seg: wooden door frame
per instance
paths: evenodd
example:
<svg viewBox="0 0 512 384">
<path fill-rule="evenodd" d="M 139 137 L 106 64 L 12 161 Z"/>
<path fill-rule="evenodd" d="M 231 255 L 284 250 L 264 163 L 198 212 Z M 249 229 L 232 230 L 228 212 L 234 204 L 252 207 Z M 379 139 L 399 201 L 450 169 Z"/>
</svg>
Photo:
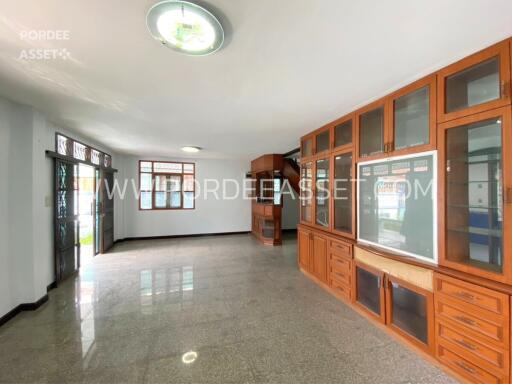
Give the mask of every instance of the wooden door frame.
<svg viewBox="0 0 512 384">
<path fill-rule="evenodd" d="M 386 303 L 386 324 L 390 329 L 398 334 L 415 346 L 432 355 L 435 355 L 435 334 L 434 311 L 434 297 L 433 292 L 423 289 L 403 280 L 390 275 L 387 275 L 385 287 Z M 425 297 L 426 308 L 427 312 L 427 344 L 425 344 L 413 336 L 403 330 L 397 326 L 393 324 L 392 320 L 393 316 L 393 309 L 392 286 L 393 282 L 401 286 L 420 295 Z"/>
<path fill-rule="evenodd" d="M 442 123 L 470 115 L 505 106 L 511 104 L 510 63 L 511 58 L 510 45 L 510 38 L 469 56 L 438 71 L 438 86 L 438 123 Z M 500 69 L 500 98 L 460 110 L 447 113 L 445 112 L 446 92 L 446 78 L 492 58 L 499 55 Z"/>
<path fill-rule="evenodd" d="M 512 284 L 512 262 L 510 258 L 512 246 L 512 236 L 507 236 L 512 230 L 512 195 L 507 200 L 507 194 L 512 194 L 512 112 L 510 107 L 503 107 L 443 123 L 438 126 L 439 134 L 438 141 L 439 147 L 438 176 L 438 260 L 440 265 L 477 276 L 504 283 Z M 502 274 L 491 272 L 468 265 L 448 260 L 446 253 L 447 226 L 446 219 L 446 207 L 447 203 L 446 188 L 446 132 L 450 129 L 495 118 L 502 118 L 502 154 L 503 196 L 505 200 L 503 206 L 503 270 Z"/>
</svg>

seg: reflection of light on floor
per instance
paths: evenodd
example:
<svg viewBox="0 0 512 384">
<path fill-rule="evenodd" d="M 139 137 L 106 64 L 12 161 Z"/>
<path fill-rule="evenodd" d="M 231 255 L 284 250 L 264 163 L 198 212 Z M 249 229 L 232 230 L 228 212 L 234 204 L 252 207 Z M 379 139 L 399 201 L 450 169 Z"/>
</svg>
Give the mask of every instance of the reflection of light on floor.
<svg viewBox="0 0 512 384">
<path fill-rule="evenodd" d="M 198 356 L 196 352 L 192 351 L 185 353 L 182 357 L 182 362 L 185 364 L 190 364 L 194 362 L 197 358 Z"/>
<path fill-rule="evenodd" d="M 85 358 L 89 353 L 95 341 L 94 303 L 95 301 L 95 286 L 93 281 L 87 281 L 81 280 L 79 283 L 79 289 L 76 299 L 80 308 L 81 326 L 80 324 L 82 351 L 82 357 Z"/>
<path fill-rule="evenodd" d="M 166 269 L 148 270 L 144 270 L 140 271 L 140 294 L 141 312 L 144 314 L 151 314 L 152 312 L 153 301 L 155 297 L 167 294 L 172 294 L 189 291 L 193 291 L 194 287 L 194 281 L 193 266 L 184 266 L 180 267 L 174 267 Z"/>
</svg>

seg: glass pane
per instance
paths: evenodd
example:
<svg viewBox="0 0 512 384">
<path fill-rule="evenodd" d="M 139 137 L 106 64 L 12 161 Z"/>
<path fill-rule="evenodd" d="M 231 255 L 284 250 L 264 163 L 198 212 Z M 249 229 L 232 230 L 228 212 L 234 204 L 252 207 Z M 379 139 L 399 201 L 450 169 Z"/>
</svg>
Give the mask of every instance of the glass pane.
<svg viewBox="0 0 512 384">
<path fill-rule="evenodd" d="M 330 160 L 326 159 L 316 161 L 316 224 L 326 227 L 330 226 L 329 225 L 329 161 Z"/>
<path fill-rule="evenodd" d="M 106 168 L 110 168 L 112 165 L 112 160 L 110 155 L 104 154 L 104 165 Z"/>
<path fill-rule="evenodd" d="M 77 142 L 74 142 L 73 147 L 73 157 L 76 159 L 85 161 L 86 157 L 86 146 L 81 144 Z"/>
<path fill-rule="evenodd" d="M 141 201 L 141 209 L 152 209 L 152 193 L 150 192 L 141 192 L 141 197 L 140 195 Z"/>
<path fill-rule="evenodd" d="M 392 285 L 392 323 L 419 340 L 426 344 L 428 343 L 428 326 L 427 305 L 425 296 L 419 294 L 399 285 L 399 284 L 393 282 Z"/>
<path fill-rule="evenodd" d="M 503 265 L 503 240 L 502 153 L 501 119 L 493 119 L 451 129 L 446 132 L 447 170 L 447 210 L 446 214 L 447 226 L 447 258 L 452 261 L 469 264 L 481 268 L 501 273 Z"/>
<path fill-rule="evenodd" d="M 338 147 L 344 145 L 351 144 L 352 142 L 352 120 L 348 120 L 348 121 L 338 125 L 334 128 L 335 134 L 335 147 Z"/>
<path fill-rule="evenodd" d="M 317 153 L 324 151 L 329 150 L 329 145 L 330 137 L 329 130 L 317 135 L 316 138 L 316 153 Z"/>
<path fill-rule="evenodd" d="M 185 163 L 187 164 L 183 164 L 183 169 L 184 173 L 193 174 L 195 169 L 195 165 L 192 163 Z"/>
<path fill-rule="evenodd" d="M 429 122 L 429 85 L 416 91 L 399 98 L 394 102 L 394 142 L 396 150 L 407 148 L 428 144 L 430 131 Z"/>
<path fill-rule="evenodd" d="M 359 183 L 360 197 L 358 205 L 359 213 L 359 239 L 365 241 L 410 255 L 432 260 L 435 256 L 436 245 L 434 241 L 434 204 L 436 193 L 433 182 L 436 165 L 432 154 L 417 154 L 406 158 L 390 159 L 368 164 L 359 164 Z"/>
<path fill-rule="evenodd" d="M 61 135 L 57 135 L 57 152 L 62 155 L 65 155 L 69 156 L 71 155 L 69 150 L 70 140 L 65 137 Z"/>
<path fill-rule="evenodd" d="M 452 112 L 490 101 L 495 100 L 500 98 L 500 61 L 498 56 L 452 75 L 446 79 L 446 112 Z"/>
<path fill-rule="evenodd" d="M 360 156 L 364 157 L 381 153 L 383 152 L 384 140 L 384 108 L 382 107 L 365 113 L 360 116 L 360 126 L 359 130 L 360 134 Z"/>
<path fill-rule="evenodd" d="M 194 192 L 184 192 L 184 197 L 183 208 L 188 209 L 193 209 L 194 207 Z"/>
<path fill-rule="evenodd" d="M 155 162 L 154 165 L 154 172 L 157 173 L 182 173 L 183 168 L 181 163 L 171 163 Z"/>
<path fill-rule="evenodd" d="M 167 176 L 155 175 L 155 184 L 154 184 L 156 192 L 157 191 L 167 191 L 168 185 L 168 178 Z"/>
<path fill-rule="evenodd" d="M 140 172 L 152 172 L 152 163 L 150 162 L 140 162 Z"/>
<path fill-rule="evenodd" d="M 169 183 L 169 185 L 167 190 L 172 191 L 181 191 L 181 177 L 179 176 L 170 176 L 168 177 Z"/>
<path fill-rule="evenodd" d="M 155 192 L 155 207 L 158 208 L 168 208 L 168 199 L 167 201 L 168 194 L 165 192 Z"/>
<path fill-rule="evenodd" d="M 151 191 L 152 189 L 152 174 L 146 173 L 141 173 L 140 190 L 143 191 Z"/>
<path fill-rule="evenodd" d="M 193 175 L 184 175 L 183 178 L 183 190 L 186 191 L 194 191 L 194 179 Z"/>
<path fill-rule="evenodd" d="M 281 179 L 277 178 L 275 178 L 274 181 L 274 187 L 273 191 L 274 197 L 274 205 L 280 205 L 281 203 Z"/>
<path fill-rule="evenodd" d="M 380 277 L 373 274 L 363 269 L 356 267 L 357 275 L 357 301 L 362 304 L 377 315 L 381 315 L 380 293 L 381 281 Z"/>
<path fill-rule="evenodd" d="M 312 139 L 310 138 L 302 141 L 302 157 L 309 156 L 313 155 L 312 150 Z"/>
<path fill-rule="evenodd" d="M 334 226 L 336 230 L 351 233 L 352 231 L 352 166 L 352 153 L 348 153 L 335 157 L 334 172 L 335 172 L 334 189 Z"/>
<path fill-rule="evenodd" d="M 174 208 L 180 208 L 181 206 L 181 192 L 171 192 L 170 195 L 171 207 Z"/>
<path fill-rule="evenodd" d="M 91 163 L 96 164 L 94 165 L 99 165 L 100 163 L 100 152 L 96 150 L 92 149 L 91 150 Z"/>
<path fill-rule="evenodd" d="M 301 212 L 302 220 L 310 222 L 312 218 L 311 216 L 312 194 L 312 163 L 310 162 L 302 165 L 301 170 Z"/>
</svg>

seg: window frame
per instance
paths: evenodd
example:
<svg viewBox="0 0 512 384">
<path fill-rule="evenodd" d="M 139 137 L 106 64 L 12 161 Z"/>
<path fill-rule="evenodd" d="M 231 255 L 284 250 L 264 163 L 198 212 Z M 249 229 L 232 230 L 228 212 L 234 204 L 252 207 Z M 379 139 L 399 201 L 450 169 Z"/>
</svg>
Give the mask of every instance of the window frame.
<svg viewBox="0 0 512 384">
<path fill-rule="evenodd" d="M 139 191 L 139 211 L 157 211 L 180 210 L 184 210 L 188 211 L 197 209 L 195 204 L 196 196 L 195 197 L 196 189 L 195 183 L 196 179 L 196 163 L 192 162 L 170 161 L 146 160 L 139 160 L 138 165 L 139 183 L 138 187 Z M 180 207 L 166 207 L 160 208 L 155 206 L 155 176 L 180 176 L 180 188 L 181 196 Z M 181 164 L 182 167 L 181 172 L 163 172 L 160 170 L 155 171 L 155 163 L 174 164 Z M 142 199 L 141 197 L 142 193 L 151 193 L 151 208 L 142 208 Z M 151 190 L 142 189 L 142 175 L 145 174 L 151 175 Z M 193 191 L 184 191 L 184 182 L 185 176 L 192 176 L 193 180 Z M 192 199 L 193 205 L 191 208 L 185 208 L 184 205 L 185 198 L 184 197 L 186 192 L 191 192 L 194 194 Z M 141 169 L 141 163 L 151 163 L 151 172 L 143 172 Z M 184 164 L 193 165 L 193 173 L 184 173 Z"/>
<path fill-rule="evenodd" d="M 96 148 L 90 145 L 86 144 L 67 135 L 57 131 L 55 134 L 55 151 L 58 155 L 68 157 L 80 162 L 97 168 L 104 169 L 112 169 L 112 155 Z M 63 154 L 59 152 L 59 136 L 64 138 L 68 141 L 67 148 L 67 153 L 69 150 L 70 153 Z M 84 147 L 84 159 L 75 156 L 75 143 Z M 98 165 L 92 161 L 92 153 L 93 151 L 98 153 L 98 158 L 99 160 Z"/>
</svg>

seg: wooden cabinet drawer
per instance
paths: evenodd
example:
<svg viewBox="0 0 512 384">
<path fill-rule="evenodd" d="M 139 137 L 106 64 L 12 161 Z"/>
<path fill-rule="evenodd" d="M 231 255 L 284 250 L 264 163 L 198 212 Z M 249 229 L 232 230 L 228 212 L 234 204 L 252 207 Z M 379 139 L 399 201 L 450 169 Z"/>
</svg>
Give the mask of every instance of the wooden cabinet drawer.
<svg viewBox="0 0 512 384">
<path fill-rule="evenodd" d="M 440 275 L 436 275 L 435 289 L 437 294 L 442 294 L 452 298 L 472 305 L 481 313 L 480 309 L 486 310 L 502 316 L 508 316 L 508 295 L 497 292 L 478 286 L 445 276 Z"/>
<path fill-rule="evenodd" d="M 351 296 L 351 289 L 349 285 L 346 285 L 334 279 L 330 279 L 330 286 L 334 293 L 347 299 L 350 300 Z"/>
<path fill-rule="evenodd" d="M 454 353 L 442 345 L 438 345 L 437 352 L 438 359 L 444 364 L 462 376 L 475 383 L 482 383 L 505 384 L 503 378 L 492 374 Z"/>
<path fill-rule="evenodd" d="M 331 267 L 336 267 L 334 268 L 342 269 L 349 272 L 351 271 L 351 267 L 352 261 L 342 257 L 337 257 L 336 255 L 332 254 L 330 256 L 330 263 Z"/>
<path fill-rule="evenodd" d="M 338 281 L 339 282 L 349 286 L 351 285 L 351 273 L 350 269 L 342 268 L 338 268 L 334 266 L 331 265 L 330 274 L 330 278 Z"/>
<path fill-rule="evenodd" d="M 475 364 L 490 371 L 497 371 L 501 374 L 508 375 L 508 365 L 509 353 L 497 347 L 492 347 L 487 345 L 483 342 L 476 338 L 468 336 L 464 330 L 452 325 L 448 322 L 436 321 L 436 333 L 438 338 L 438 342 L 444 345 Z"/>
<path fill-rule="evenodd" d="M 484 337 L 488 340 L 505 348 L 508 348 L 508 339 L 507 341 L 508 330 L 504 324 L 498 324 L 485 320 L 479 318 L 469 313 L 465 312 L 450 304 L 440 301 L 436 301 L 436 314 L 440 319 L 444 318 L 453 322 L 464 329 L 475 334 L 475 335 Z"/>
<path fill-rule="evenodd" d="M 344 256 L 348 256 L 350 259 L 352 256 L 352 245 L 343 242 L 332 240 L 330 242 L 330 249 L 332 253 L 337 254 Z"/>
</svg>

